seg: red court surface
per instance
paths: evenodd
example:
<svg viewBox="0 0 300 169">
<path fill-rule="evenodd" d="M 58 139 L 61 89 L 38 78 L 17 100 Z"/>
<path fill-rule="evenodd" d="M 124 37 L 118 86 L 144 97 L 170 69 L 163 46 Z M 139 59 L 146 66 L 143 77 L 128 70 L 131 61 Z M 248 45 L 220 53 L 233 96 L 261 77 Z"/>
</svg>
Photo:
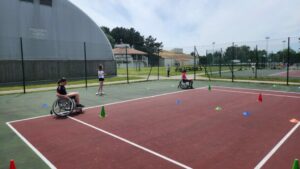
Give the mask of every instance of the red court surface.
<svg viewBox="0 0 300 169">
<path fill-rule="evenodd" d="M 27 141 L 41 153 L 45 160 L 53 164 L 53 168 L 71 169 L 94 168 L 116 169 L 123 168 L 134 169 L 147 168 L 164 169 L 183 168 L 216 169 L 242 169 L 265 168 L 276 169 L 291 168 L 293 160 L 300 157 L 300 132 L 298 128 L 299 124 L 289 122 L 293 118 L 300 119 L 300 94 L 266 91 L 213 87 L 211 92 L 206 89 L 197 89 L 178 92 L 113 104 L 105 106 L 107 117 L 103 119 L 99 118 L 100 107 L 86 109 L 85 113 L 65 119 L 58 119 L 49 116 L 29 120 L 13 122 L 10 123 Z M 293 127 L 295 129 L 288 138 L 278 145 L 282 138 L 290 132 Z M 258 93 L 262 93 L 263 103 L 257 101 Z M 277 145 L 277 149 L 266 159 L 267 154 Z M 245 111 L 250 112 L 249 116 L 242 115 Z M 214 110 L 219 105 L 223 110 Z"/>
<path fill-rule="evenodd" d="M 297 77 L 295 78 L 300 77 L 300 70 L 290 70 L 289 73 L 289 77 Z M 269 75 L 271 76 L 275 76 L 286 77 L 287 76 L 287 72 L 285 71 L 277 73 L 274 74 Z"/>
</svg>

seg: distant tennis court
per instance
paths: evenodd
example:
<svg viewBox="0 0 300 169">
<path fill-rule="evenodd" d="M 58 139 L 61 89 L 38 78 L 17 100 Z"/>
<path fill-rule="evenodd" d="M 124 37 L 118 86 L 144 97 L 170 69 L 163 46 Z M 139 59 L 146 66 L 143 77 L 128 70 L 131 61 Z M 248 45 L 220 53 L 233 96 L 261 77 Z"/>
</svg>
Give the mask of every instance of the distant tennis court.
<svg viewBox="0 0 300 169">
<path fill-rule="evenodd" d="M 300 70 L 290 70 L 289 73 L 290 78 L 291 77 L 295 77 L 299 78 L 300 76 Z M 286 77 L 287 76 L 287 72 L 286 71 L 282 71 L 282 72 L 272 74 L 269 76 L 275 76 Z"/>
</svg>

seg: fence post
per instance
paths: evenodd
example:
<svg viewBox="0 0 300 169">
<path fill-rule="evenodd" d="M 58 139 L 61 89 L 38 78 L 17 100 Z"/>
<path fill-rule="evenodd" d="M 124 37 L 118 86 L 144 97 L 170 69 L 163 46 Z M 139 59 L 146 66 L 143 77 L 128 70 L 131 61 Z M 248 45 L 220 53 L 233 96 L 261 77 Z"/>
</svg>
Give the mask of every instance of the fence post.
<svg viewBox="0 0 300 169">
<path fill-rule="evenodd" d="M 22 69 L 22 73 L 23 87 L 23 93 L 26 93 L 26 85 L 25 80 L 26 82 L 25 77 L 25 70 L 24 65 L 25 67 L 24 62 L 23 48 L 23 44 L 22 37 L 20 37 L 20 41 L 21 55 L 21 59 Z"/>
<path fill-rule="evenodd" d="M 128 66 L 128 60 L 127 51 L 127 47 L 126 45 L 125 50 L 126 61 L 126 65 L 127 79 L 127 83 L 129 83 L 129 79 Z"/>
<path fill-rule="evenodd" d="M 288 44 L 287 59 L 287 85 L 289 85 L 289 71 L 290 57 L 290 37 L 288 37 Z"/>
<path fill-rule="evenodd" d="M 221 65 L 221 61 L 223 53 L 222 49 L 221 47 L 221 51 L 219 55 L 219 75 L 221 78 L 221 68 L 222 70 Z"/>
<path fill-rule="evenodd" d="M 87 64 L 86 51 L 86 42 L 84 42 L 84 56 L 85 70 L 85 86 L 87 89 Z"/>
<path fill-rule="evenodd" d="M 196 47 L 194 45 L 194 54 L 193 52 L 194 58 L 194 80 L 196 80 L 196 58 L 195 49 Z"/>
<path fill-rule="evenodd" d="M 235 51 L 234 47 L 235 49 L 234 45 L 234 41 L 232 44 L 232 60 L 231 64 L 232 74 L 232 82 L 234 82 L 234 58 L 235 54 L 234 49 Z"/>
<path fill-rule="evenodd" d="M 157 77 L 158 75 L 158 81 L 159 79 L 160 74 L 159 69 L 160 63 L 159 52 L 160 52 L 159 47 L 157 52 L 158 54 L 158 72 Z"/>
<path fill-rule="evenodd" d="M 258 47 L 256 44 L 255 53 L 256 58 L 255 69 L 255 79 L 257 79 L 257 75 L 258 63 L 259 62 L 258 59 L 259 61 L 258 54 Z"/>
</svg>

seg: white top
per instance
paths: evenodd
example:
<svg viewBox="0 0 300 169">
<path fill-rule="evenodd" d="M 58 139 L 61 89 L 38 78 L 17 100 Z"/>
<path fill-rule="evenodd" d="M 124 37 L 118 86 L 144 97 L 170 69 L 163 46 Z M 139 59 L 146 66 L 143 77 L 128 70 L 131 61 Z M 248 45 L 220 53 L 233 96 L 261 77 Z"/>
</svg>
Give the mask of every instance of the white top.
<svg viewBox="0 0 300 169">
<path fill-rule="evenodd" d="M 98 70 L 98 78 L 103 78 L 104 80 L 104 71 L 102 70 Z"/>
</svg>

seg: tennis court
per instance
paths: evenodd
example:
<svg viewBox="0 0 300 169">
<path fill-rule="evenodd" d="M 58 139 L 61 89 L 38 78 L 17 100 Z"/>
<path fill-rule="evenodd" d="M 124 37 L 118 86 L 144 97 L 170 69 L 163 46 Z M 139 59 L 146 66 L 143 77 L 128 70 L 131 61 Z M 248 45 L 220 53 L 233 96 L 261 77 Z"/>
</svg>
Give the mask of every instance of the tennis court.
<svg viewBox="0 0 300 169">
<path fill-rule="evenodd" d="M 290 70 L 289 73 L 290 78 L 291 77 L 295 77 L 299 78 L 300 76 L 300 70 Z M 284 77 L 288 74 L 287 73 L 286 71 L 282 71 L 282 72 L 275 73 L 270 75 L 271 76 L 277 76 Z"/>
<path fill-rule="evenodd" d="M 282 69 L 281 70 L 277 69 L 258 69 L 257 72 L 257 76 L 259 77 L 263 77 L 268 78 L 266 77 L 273 78 L 271 77 L 277 78 L 275 77 L 285 79 L 287 75 L 287 74 L 286 70 Z M 237 78 L 254 78 L 255 76 L 255 71 L 254 71 L 250 69 L 245 69 L 247 70 L 242 70 L 236 71 L 234 72 L 234 76 Z M 290 78 L 294 78 L 296 79 L 300 77 L 300 71 L 298 70 L 289 70 L 289 76 Z M 232 76 L 231 72 L 225 72 L 221 75 L 228 78 Z M 218 72 L 214 73 L 218 75 Z"/>
<path fill-rule="evenodd" d="M 104 119 L 99 117 L 100 105 L 86 108 L 85 113 L 63 119 L 59 119 L 52 116 L 42 116 L 33 118 L 7 122 L 11 129 L 51 168 L 75 169 L 80 168 L 200 168 L 228 168 L 232 169 L 263 168 L 281 169 L 291 167 L 293 160 L 300 156 L 298 140 L 300 132 L 298 127 L 300 123 L 291 123 L 290 119 L 300 119 L 299 106 L 300 94 L 295 92 L 284 92 L 268 90 L 234 88 L 219 86 L 213 86 L 211 91 L 206 86 L 191 90 L 176 90 L 161 94 L 151 95 L 112 102 L 104 104 L 107 115 Z M 262 102 L 258 101 L 258 95 L 262 94 Z"/>
</svg>

